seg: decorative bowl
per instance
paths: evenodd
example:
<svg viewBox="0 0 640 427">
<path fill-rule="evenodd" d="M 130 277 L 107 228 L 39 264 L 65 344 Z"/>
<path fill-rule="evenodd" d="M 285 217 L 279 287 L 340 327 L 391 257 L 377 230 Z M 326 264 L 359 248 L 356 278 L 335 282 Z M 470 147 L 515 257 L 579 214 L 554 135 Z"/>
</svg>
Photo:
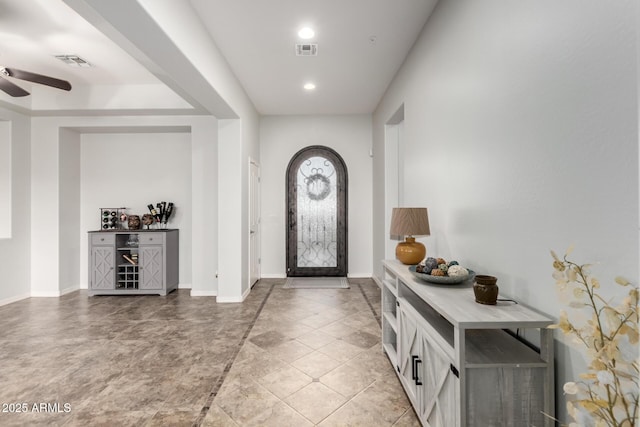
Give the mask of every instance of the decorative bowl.
<svg viewBox="0 0 640 427">
<path fill-rule="evenodd" d="M 453 285 L 460 284 L 467 281 L 472 280 L 475 276 L 475 272 L 468 269 L 469 274 L 465 276 L 457 276 L 453 277 L 449 276 L 434 276 L 429 274 L 421 273 L 416 271 L 416 265 L 409 266 L 409 271 L 417 278 L 428 283 L 436 284 L 449 285 Z"/>
</svg>

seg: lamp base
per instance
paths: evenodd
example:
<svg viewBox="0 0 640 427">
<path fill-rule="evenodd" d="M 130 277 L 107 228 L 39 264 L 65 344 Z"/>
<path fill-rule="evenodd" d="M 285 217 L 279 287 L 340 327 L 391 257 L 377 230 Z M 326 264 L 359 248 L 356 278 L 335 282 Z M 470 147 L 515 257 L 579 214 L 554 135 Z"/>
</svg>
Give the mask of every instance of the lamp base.
<svg viewBox="0 0 640 427">
<path fill-rule="evenodd" d="M 414 237 L 406 237 L 405 241 L 398 244 L 396 248 L 396 258 L 404 264 L 409 265 L 415 265 L 421 262 L 425 258 L 426 254 L 426 249 L 424 245 L 420 242 L 416 242 Z"/>
</svg>

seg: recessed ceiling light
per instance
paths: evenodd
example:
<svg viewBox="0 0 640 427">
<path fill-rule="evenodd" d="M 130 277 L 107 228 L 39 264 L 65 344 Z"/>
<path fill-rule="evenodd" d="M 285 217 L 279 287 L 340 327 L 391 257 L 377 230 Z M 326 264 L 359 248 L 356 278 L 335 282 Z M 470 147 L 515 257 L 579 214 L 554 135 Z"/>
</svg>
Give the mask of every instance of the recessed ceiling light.
<svg viewBox="0 0 640 427">
<path fill-rule="evenodd" d="M 303 27 L 305 28 L 300 29 L 298 33 L 298 36 L 303 39 L 310 39 L 314 37 L 315 35 L 315 33 L 311 28 L 307 27 Z"/>
<path fill-rule="evenodd" d="M 305 90 L 310 91 L 315 89 L 316 87 L 317 86 L 313 83 L 307 83 L 303 86 Z"/>
</svg>

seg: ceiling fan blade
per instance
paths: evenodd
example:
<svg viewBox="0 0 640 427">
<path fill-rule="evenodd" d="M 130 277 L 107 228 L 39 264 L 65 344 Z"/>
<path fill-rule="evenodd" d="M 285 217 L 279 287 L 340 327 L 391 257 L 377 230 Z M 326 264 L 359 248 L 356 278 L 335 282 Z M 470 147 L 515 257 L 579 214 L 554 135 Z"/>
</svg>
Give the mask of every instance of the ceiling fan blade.
<svg viewBox="0 0 640 427">
<path fill-rule="evenodd" d="M 23 89 L 19 86 L 3 78 L 0 78 L 0 89 L 9 95 L 13 97 L 21 97 L 29 95 L 29 92 Z"/>
<path fill-rule="evenodd" d="M 71 84 L 67 81 L 26 71 L 13 68 L 4 68 L 5 73 L 9 76 L 15 78 L 45 85 L 64 90 L 69 91 L 71 90 Z"/>
</svg>

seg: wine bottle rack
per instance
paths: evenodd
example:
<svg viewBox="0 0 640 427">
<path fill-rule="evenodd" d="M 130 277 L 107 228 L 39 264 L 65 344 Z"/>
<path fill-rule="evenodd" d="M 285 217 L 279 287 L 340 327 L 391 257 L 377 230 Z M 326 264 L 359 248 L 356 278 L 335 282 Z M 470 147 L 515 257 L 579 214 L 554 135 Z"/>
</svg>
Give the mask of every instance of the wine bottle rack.
<svg viewBox="0 0 640 427">
<path fill-rule="evenodd" d="M 139 276 L 138 255 L 139 239 L 138 234 L 132 233 L 130 234 L 121 234 L 116 236 L 116 245 L 118 264 L 116 289 L 139 289 Z"/>
<path fill-rule="evenodd" d="M 104 231 L 115 230 L 123 229 L 123 223 L 121 217 L 125 212 L 126 208 L 120 207 L 122 208 L 100 208 L 100 229 Z"/>
<path fill-rule="evenodd" d="M 117 284 L 116 289 L 139 289 L 139 273 L 137 265 L 125 264 L 120 264 L 118 267 L 118 280 Z"/>
</svg>

